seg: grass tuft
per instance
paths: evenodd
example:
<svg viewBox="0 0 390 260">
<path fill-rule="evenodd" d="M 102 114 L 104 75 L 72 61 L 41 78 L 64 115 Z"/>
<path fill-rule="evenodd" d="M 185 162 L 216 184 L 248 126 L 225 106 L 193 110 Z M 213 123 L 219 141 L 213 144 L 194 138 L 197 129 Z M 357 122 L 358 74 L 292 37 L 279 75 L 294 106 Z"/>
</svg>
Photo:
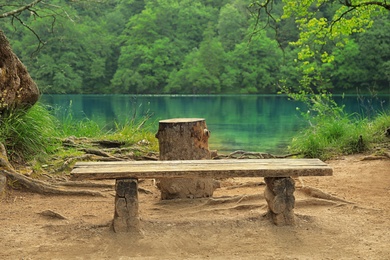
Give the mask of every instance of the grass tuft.
<svg viewBox="0 0 390 260">
<path fill-rule="evenodd" d="M 291 146 L 289 147 L 291 152 L 301 154 L 305 157 L 314 158 L 318 158 L 325 160 L 341 155 L 354 154 L 363 152 L 373 148 L 374 144 L 385 140 L 385 131 L 390 125 L 390 115 L 387 113 L 383 113 L 378 116 L 370 120 L 356 116 L 345 114 L 335 117 L 323 117 L 315 119 L 315 124 L 304 130 L 292 140 Z"/>
<path fill-rule="evenodd" d="M 80 151 L 76 149 L 69 149 L 64 150 L 62 146 L 62 140 L 70 136 L 79 137 L 87 137 L 93 139 L 98 139 L 115 140 L 124 142 L 127 147 L 142 141 L 148 144 L 148 148 L 152 151 L 158 150 L 158 144 L 152 132 L 152 125 L 148 122 L 149 116 L 138 121 L 134 119 L 128 120 L 122 124 L 114 123 L 115 127 L 108 128 L 108 127 L 95 121 L 86 118 L 78 120 L 73 117 L 71 106 L 59 117 L 58 111 L 51 109 L 37 102 L 33 107 L 26 111 L 11 111 L 7 116 L 3 115 L 0 119 L 0 142 L 4 144 L 7 150 L 10 161 L 17 163 L 24 163 L 29 162 L 38 167 L 41 164 L 46 162 L 52 158 L 62 158 L 80 155 Z"/>
<path fill-rule="evenodd" d="M 58 137 L 59 137 L 57 129 L 58 121 L 42 104 L 36 104 L 33 107 L 26 111 L 22 110 L 15 110 L 7 114 L 3 114 L 1 118 L 0 133 L 0 140 L 5 146 L 9 154 L 8 155 L 11 161 L 23 162 L 27 160 L 36 159 L 42 159 L 57 150 L 60 144 Z"/>
</svg>

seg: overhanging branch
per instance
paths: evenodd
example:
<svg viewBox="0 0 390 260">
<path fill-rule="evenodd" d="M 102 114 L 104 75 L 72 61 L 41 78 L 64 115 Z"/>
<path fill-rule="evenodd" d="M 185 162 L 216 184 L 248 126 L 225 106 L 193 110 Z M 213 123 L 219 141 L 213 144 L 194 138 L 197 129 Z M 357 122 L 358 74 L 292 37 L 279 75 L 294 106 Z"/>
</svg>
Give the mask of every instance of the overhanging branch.
<svg viewBox="0 0 390 260">
<path fill-rule="evenodd" d="M 390 4 L 385 1 L 370 1 L 364 2 L 357 4 L 352 4 L 351 1 L 345 1 L 344 5 L 348 7 L 355 8 L 363 7 L 368 6 L 376 5 L 377 6 L 382 7 L 390 11 Z"/>
<path fill-rule="evenodd" d="M 8 17 L 13 16 L 22 12 L 32 7 L 42 1 L 44 0 L 36 0 L 28 4 L 23 6 L 17 9 L 4 13 L 0 15 L 0 19 Z"/>
</svg>

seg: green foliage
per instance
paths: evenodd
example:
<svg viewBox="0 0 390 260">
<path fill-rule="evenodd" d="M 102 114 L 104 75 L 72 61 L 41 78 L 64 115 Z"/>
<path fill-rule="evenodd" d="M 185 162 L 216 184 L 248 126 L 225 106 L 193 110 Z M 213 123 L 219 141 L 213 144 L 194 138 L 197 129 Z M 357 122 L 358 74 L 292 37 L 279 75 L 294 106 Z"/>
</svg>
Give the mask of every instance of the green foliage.
<svg viewBox="0 0 390 260">
<path fill-rule="evenodd" d="M 317 158 L 325 160 L 343 154 L 350 154 L 362 152 L 368 149 L 369 145 L 372 141 L 372 133 L 370 132 L 369 125 L 366 120 L 358 120 L 345 114 L 343 117 L 324 117 L 317 121 L 316 123 L 305 130 L 298 136 L 293 139 L 290 149 L 292 153 L 301 153 L 304 157 Z"/>
<path fill-rule="evenodd" d="M 116 124 L 115 130 L 105 137 L 110 140 L 115 140 L 122 141 L 128 145 L 133 145 L 139 142 L 145 142 L 149 143 L 149 149 L 154 151 L 158 151 L 158 143 L 152 130 L 152 123 L 148 121 L 149 119 L 147 116 L 141 120 L 132 119 L 122 124 Z"/>
<path fill-rule="evenodd" d="M 14 111 L 6 115 L 2 114 L 0 128 L 0 142 L 5 145 L 11 161 L 22 163 L 34 160 L 37 164 L 48 161 L 50 155 L 62 158 L 68 156 L 69 154 L 76 155 L 81 152 L 73 149 L 66 151 L 61 148 L 61 139 L 72 136 L 77 137 L 121 141 L 128 145 L 132 145 L 142 140 L 146 141 L 150 150 L 158 151 L 158 144 L 151 129 L 152 125 L 149 121 L 149 116 L 146 116 L 140 120 L 130 119 L 122 124 L 115 124 L 115 127 L 108 127 L 98 122 L 88 119 L 79 120 L 74 118 L 71 103 L 65 111 L 63 108 L 57 110 L 49 109 L 43 105 L 38 103 L 27 111 Z M 59 114 L 53 115 L 62 112 L 62 118 Z M 57 117 L 61 118 L 58 121 Z"/>
<path fill-rule="evenodd" d="M 26 160 L 30 160 L 34 158 L 38 160 L 43 160 L 49 155 L 56 151 L 59 146 L 57 126 L 58 122 L 52 114 L 41 104 L 36 104 L 27 111 L 17 110 L 1 116 L 0 135 L 0 142 L 4 144 L 9 154 L 10 160 L 22 162 Z"/>
<path fill-rule="evenodd" d="M 245 37 L 246 29 L 250 25 L 247 17 L 246 8 L 238 3 L 232 4 L 229 3 L 222 7 L 220 12 L 217 26 L 218 34 L 221 42 L 224 47 L 225 51 L 230 51 L 234 49 L 235 45 L 241 43 Z"/>
<path fill-rule="evenodd" d="M 209 27 L 205 32 L 204 39 L 200 45 L 199 49 L 195 48 L 189 55 L 187 55 L 183 64 L 183 68 L 178 71 L 171 74 L 165 92 L 172 93 L 177 93 L 177 92 L 194 94 L 201 93 L 221 93 L 221 86 L 219 78 L 220 75 L 224 70 L 225 53 L 221 44 L 214 36 L 213 28 Z"/>
<path fill-rule="evenodd" d="M 351 154 L 363 152 L 372 147 L 374 143 L 384 141 L 385 137 L 385 130 L 390 126 L 390 115 L 387 113 L 381 113 L 371 120 L 354 114 L 349 114 L 345 112 L 343 106 L 338 106 L 330 94 L 310 95 L 295 94 L 294 98 L 305 103 L 307 110 L 306 112 L 301 111 L 301 115 L 308 121 L 309 127 L 298 134 L 293 140 L 289 148 L 292 153 L 298 153 L 305 157 L 318 158 L 325 160 L 344 154 Z"/>
<path fill-rule="evenodd" d="M 36 35 L 16 20 L 2 19 L 2 28 L 10 40 L 13 49 L 26 66 L 43 93 L 124 93 L 145 94 L 178 93 L 277 93 L 281 79 L 291 91 L 321 92 L 325 90 L 336 93 L 363 91 L 368 88 L 387 93 L 390 84 L 389 39 L 390 18 L 388 13 L 380 4 L 384 1 L 375 1 L 368 4 L 364 1 L 320 1 L 316 0 L 300 1 L 287 0 L 279 1 L 264 1 L 228 0 L 168 0 L 115 0 L 67 1 L 53 0 L 50 5 L 41 4 L 34 7 L 37 13 L 24 11 L 17 17 L 36 33 L 45 44 L 41 50 L 37 52 L 38 41 Z M 253 20 L 253 15 L 262 14 L 258 20 Z M 257 9 L 268 3 L 268 9 Z"/>
<path fill-rule="evenodd" d="M 112 125 L 107 125 L 103 122 L 85 117 L 81 119 L 75 118 L 72 103 L 72 101 L 67 108 L 56 108 L 55 113 L 59 120 L 60 125 L 59 130 L 59 134 L 62 138 L 66 138 L 70 136 L 81 138 L 86 138 L 103 139 L 121 141 L 128 145 L 132 145 L 141 140 L 146 140 L 152 144 L 152 150 L 156 144 L 154 135 L 152 133 L 151 127 L 152 125 L 149 121 L 150 115 L 147 114 L 138 120 L 134 119 L 137 111 L 135 111 L 132 117 L 125 119 L 123 123 L 114 122 Z"/>
<path fill-rule="evenodd" d="M 345 63 L 340 72 L 331 65 L 337 56 L 341 60 L 350 60 L 354 57 L 345 57 L 346 53 L 342 54 L 344 50 L 353 52 L 348 54 L 356 55 L 358 51 L 352 49 L 353 45 L 348 43 L 356 33 L 362 33 L 372 27 L 375 18 L 379 15 L 384 15 L 385 9 L 380 6 L 379 2 L 368 4 L 364 1 L 343 2 L 323 1 L 312 0 L 300 2 L 288 0 L 284 0 L 284 12 L 282 19 L 294 17 L 299 30 L 299 36 L 297 40 L 290 43 L 299 50 L 296 62 L 301 74 L 300 84 L 302 89 L 314 88 L 319 90 L 333 87 L 328 78 L 341 75 L 333 81 L 337 87 L 348 87 L 348 84 L 355 83 L 354 78 L 355 68 L 360 65 L 355 61 L 349 63 Z M 345 82 L 348 76 L 353 81 Z"/>
<path fill-rule="evenodd" d="M 372 134 L 373 138 L 375 142 L 381 142 L 385 140 L 386 136 L 386 132 L 389 128 L 390 124 L 390 111 L 386 112 L 383 112 L 378 114 L 375 118 L 371 124 L 369 124 L 369 128 Z"/>
</svg>

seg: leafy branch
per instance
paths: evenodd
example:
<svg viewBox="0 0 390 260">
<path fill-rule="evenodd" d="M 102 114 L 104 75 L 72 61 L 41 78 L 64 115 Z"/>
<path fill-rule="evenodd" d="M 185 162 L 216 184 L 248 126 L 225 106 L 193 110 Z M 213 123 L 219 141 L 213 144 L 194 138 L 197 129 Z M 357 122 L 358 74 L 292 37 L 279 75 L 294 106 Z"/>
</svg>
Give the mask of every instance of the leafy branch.
<svg viewBox="0 0 390 260">
<path fill-rule="evenodd" d="M 351 4 L 353 3 L 349 0 L 347 0 L 342 3 L 345 5 L 345 6 L 354 8 L 354 9 L 362 7 L 371 6 L 377 6 L 382 7 L 390 11 L 390 4 L 387 3 L 387 1 L 370 1 L 364 2 L 357 4 Z"/>
<path fill-rule="evenodd" d="M 22 6 L 21 7 L 5 13 L 1 14 L 0 15 L 0 19 L 2 18 L 11 17 L 9 16 L 15 17 L 15 15 L 19 14 L 26 10 L 30 10 L 31 12 L 30 8 L 31 8 L 39 3 L 43 1 L 44 0 L 35 0 L 29 4 Z"/>
</svg>

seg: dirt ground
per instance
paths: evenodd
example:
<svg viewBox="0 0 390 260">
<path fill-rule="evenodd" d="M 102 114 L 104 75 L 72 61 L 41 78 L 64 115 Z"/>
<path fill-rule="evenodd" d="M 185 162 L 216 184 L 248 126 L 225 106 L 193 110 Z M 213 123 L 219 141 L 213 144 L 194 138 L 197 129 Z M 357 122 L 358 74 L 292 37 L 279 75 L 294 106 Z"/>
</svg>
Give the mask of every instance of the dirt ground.
<svg viewBox="0 0 390 260">
<path fill-rule="evenodd" d="M 143 232 L 143 238 L 134 237 L 130 234 L 116 234 L 111 231 L 110 226 L 114 210 L 114 191 L 110 188 L 93 189 L 103 192 L 107 197 L 45 196 L 12 190 L 0 204 L 0 259 L 390 259 L 390 159 L 362 160 L 363 155 L 355 155 L 327 162 L 334 168 L 334 176 L 324 177 L 302 177 L 305 186 L 313 187 L 353 203 L 317 199 L 305 195 L 297 182 L 295 213 L 297 217 L 296 226 L 275 227 L 264 215 L 268 209 L 263 195 L 264 185 L 240 188 L 240 184 L 261 182 L 263 178 L 239 178 L 223 180 L 220 188 L 215 191 L 213 200 L 207 199 L 161 201 L 159 192 L 150 180 L 139 183 L 141 187 L 153 193 L 140 193 L 140 213 Z M 217 203 L 215 198 L 235 198 L 241 196 L 224 203 Z M 44 215 L 48 210 L 57 213 L 59 217 Z"/>
</svg>

